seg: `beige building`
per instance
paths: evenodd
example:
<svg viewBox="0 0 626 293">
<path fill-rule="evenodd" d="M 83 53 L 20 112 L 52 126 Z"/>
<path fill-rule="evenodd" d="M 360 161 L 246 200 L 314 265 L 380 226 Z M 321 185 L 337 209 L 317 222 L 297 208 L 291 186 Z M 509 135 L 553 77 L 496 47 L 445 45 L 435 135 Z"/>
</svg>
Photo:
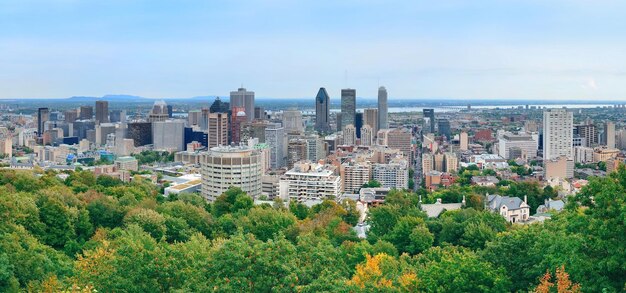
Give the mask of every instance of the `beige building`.
<svg viewBox="0 0 626 293">
<path fill-rule="evenodd" d="M 445 172 L 452 173 L 457 172 L 458 170 L 458 158 L 456 154 L 451 152 L 447 152 L 444 154 L 445 164 Z"/>
<path fill-rule="evenodd" d="M 409 165 L 406 159 L 401 157 L 399 158 L 394 158 L 390 163 L 386 164 L 373 164 L 373 170 L 372 175 L 373 179 L 381 183 L 382 187 L 393 189 L 403 190 L 408 188 L 409 176 Z"/>
<path fill-rule="evenodd" d="M 261 185 L 262 166 L 261 157 L 258 151 L 247 147 L 237 147 L 223 146 L 211 148 L 205 155 L 201 162 L 202 184 L 202 194 L 204 198 L 211 202 L 231 187 L 239 187 L 251 197 L 256 198 L 261 195 L 262 183 Z"/>
<path fill-rule="evenodd" d="M 136 171 L 138 171 L 138 160 L 133 157 L 129 156 L 124 156 L 126 157 L 121 157 L 117 158 L 114 162 L 115 167 L 119 170 Z"/>
<path fill-rule="evenodd" d="M 439 153 L 434 155 L 434 170 L 442 172 L 445 172 L 445 158 L 444 154 Z"/>
<path fill-rule="evenodd" d="M 367 183 L 370 179 L 372 175 L 372 168 L 370 162 L 346 162 L 341 164 L 340 175 L 342 179 L 343 187 L 343 191 L 346 193 L 355 193 L 359 191 L 363 184 Z"/>
<path fill-rule="evenodd" d="M 288 163 L 288 167 L 289 169 L 293 168 L 294 164 L 300 161 L 308 159 L 308 147 L 307 140 L 297 138 L 289 140 L 288 145 L 287 159 Z"/>
<path fill-rule="evenodd" d="M 378 117 L 378 109 L 372 108 L 367 108 L 369 109 L 364 109 L 363 117 L 364 121 L 363 120 L 363 125 L 368 125 L 371 127 L 374 134 L 378 132 L 379 128 Z"/>
<path fill-rule="evenodd" d="M 468 151 L 469 139 L 467 132 L 461 132 L 459 136 L 460 150 L 463 151 Z"/>
<path fill-rule="evenodd" d="M 573 178 L 574 174 L 574 160 L 570 159 L 565 156 L 558 157 L 558 158 L 546 161 L 544 161 L 545 177 L 548 180 L 556 178 L 567 179 Z"/>
<path fill-rule="evenodd" d="M 424 174 L 428 174 L 430 171 L 435 170 L 434 167 L 434 158 L 432 154 L 428 153 L 423 153 L 422 156 L 422 173 Z"/>
<path fill-rule="evenodd" d="M 356 145 L 356 138 L 357 140 L 356 133 L 356 128 L 351 124 L 347 125 L 346 125 L 343 131 L 344 146 L 345 145 Z"/>
<path fill-rule="evenodd" d="M 617 157 L 617 155 L 621 152 L 617 149 L 613 148 L 602 147 L 598 147 L 594 149 L 593 156 L 593 161 L 597 163 L 598 162 L 604 162 L 610 159 Z"/>
<path fill-rule="evenodd" d="M 373 144 L 374 134 L 373 130 L 371 126 L 366 124 L 362 127 L 361 128 L 361 139 L 360 144 L 364 146 L 370 146 Z"/>
<path fill-rule="evenodd" d="M 412 148 L 412 135 L 409 129 L 393 129 L 387 133 L 387 145 L 391 148 L 398 149 L 403 152 L 404 156 L 409 159 L 410 162 L 412 162 L 413 155 Z"/>
<path fill-rule="evenodd" d="M 208 130 L 207 128 L 208 136 L 208 147 L 227 146 L 228 144 L 228 115 L 225 113 L 208 113 Z"/>
</svg>

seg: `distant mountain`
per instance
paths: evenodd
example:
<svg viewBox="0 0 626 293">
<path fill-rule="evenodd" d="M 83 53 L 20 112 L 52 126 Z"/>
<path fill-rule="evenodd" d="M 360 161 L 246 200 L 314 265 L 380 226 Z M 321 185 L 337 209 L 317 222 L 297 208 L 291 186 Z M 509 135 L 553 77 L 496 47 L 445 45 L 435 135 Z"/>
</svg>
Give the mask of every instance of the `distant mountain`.
<svg viewBox="0 0 626 293">
<path fill-rule="evenodd" d="M 148 100 L 147 98 L 138 96 L 128 95 L 106 95 L 102 97 L 95 97 L 77 96 L 71 97 L 66 99 L 66 100 L 76 102 L 93 102 L 101 100 L 104 101 L 108 101 L 112 102 L 119 101 L 131 101 L 144 100 Z"/>
</svg>

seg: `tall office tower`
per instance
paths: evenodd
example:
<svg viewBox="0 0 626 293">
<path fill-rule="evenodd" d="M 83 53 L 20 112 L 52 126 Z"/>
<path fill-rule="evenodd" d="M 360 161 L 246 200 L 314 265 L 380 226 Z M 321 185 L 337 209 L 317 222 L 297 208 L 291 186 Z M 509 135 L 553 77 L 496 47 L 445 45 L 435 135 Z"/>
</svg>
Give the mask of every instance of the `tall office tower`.
<svg viewBox="0 0 626 293">
<path fill-rule="evenodd" d="M 71 109 L 73 110 L 68 110 L 64 112 L 64 121 L 67 123 L 71 123 L 75 122 L 78 118 L 78 111 L 75 109 Z"/>
<path fill-rule="evenodd" d="M 361 145 L 365 146 L 369 146 L 373 145 L 373 141 L 374 133 L 371 126 L 368 124 L 366 124 L 361 127 L 361 139 L 360 141 Z"/>
<path fill-rule="evenodd" d="M 438 128 L 438 133 L 443 136 L 445 136 L 448 140 L 451 136 L 451 133 L 450 122 L 448 119 L 439 119 L 437 120 Z"/>
<path fill-rule="evenodd" d="M 80 112 L 79 119 L 82 120 L 91 120 L 93 117 L 93 107 L 89 106 L 81 106 L 80 108 Z"/>
<path fill-rule="evenodd" d="M 148 122 L 131 122 L 127 124 L 127 138 L 133 139 L 135 148 L 136 147 L 152 144 L 153 143 L 152 130 L 152 123 Z"/>
<path fill-rule="evenodd" d="M 341 131 L 343 127 L 342 122 L 342 113 L 336 113 L 336 131 Z"/>
<path fill-rule="evenodd" d="M 317 132 L 324 133 L 330 132 L 329 107 L 330 102 L 330 98 L 325 88 L 321 87 L 318 92 L 316 98 L 316 121 L 315 128 Z"/>
<path fill-rule="evenodd" d="M 97 147 L 99 147 L 103 145 L 107 142 L 107 137 L 111 134 L 115 134 L 116 130 L 116 126 L 114 124 L 108 123 L 102 123 L 95 126 L 95 143 Z"/>
<path fill-rule="evenodd" d="M 464 131 L 462 132 L 461 132 L 459 136 L 460 148 L 461 151 L 467 151 L 468 149 L 469 142 L 468 133 Z"/>
<path fill-rule="evenodd" d="M 207 122 L 208 144 L 208 148 L 219 146 L 228 146 L 228 134 L 229 130 L 228 123 L 228 117 L 227 113 L 207 113 Z"/>
<path fill-rule="evenodd" d="M 241 128 L 242 124 L 247 122 L 247 116 L 243 107 L 233 107 L 232 111 L 230 127 L 230 132 L 229 139 L 230 137 L 230 142 L 238 145 L 242 142 L 240 134 L 241 134 Z"/>
<path fill-rule="evenodd" d="M 111 123 L 122 122 L 120 123 L 125 123 L 126 121 L 126 110 L 114 110 L 110 112 L 110 117 L 109 119 Z"/>
<path fill-rule="evenodd" d="M 304 127 L 302 117 L 302 112 L 295 109 L 290 109 L 283 112 L 282 123 L 287 133 L 301 133 L 304 131 Z"/>
<path fill-rule="evenodd" d="M 356 89 L 341 89 L 341 116 L 342 120 L 341 124 L 342 126 L 342 130 L 348 125 L 356 126 Z"/>
<path fill-rule="evenodd" d="M 284 166 L 284 153 L 285 135 L 284 128 L 278 123 L 268 123 L 265 129 L 265 143 L 269 146 L 270 150 L 270 168 L 275 170 L 280 168 Z"/>
<path fill-rule="evenodd" d="M 357 139 L 361 137 L 361 128 L 363 125 L 363 113 L 356 113 L 355 118 L 355 126 Z"/>
<path fill-rule="evenodd" d="M 151 122 L 164 121 L 168 119 L 169 119 L 167 104 L 163 101 L 156 101 L 153 106 L 152 110 L 149 115 L 148 117 L 148 121 Z"/>
<path fill-rule="evenodd" d="M 604 134 L 603 138 L 604 145 L 605 145 L 609 148 L 615 148 L 615 136 L 616 138 L 615 131 L 615 124 L 612 122 L 606 122 L 604 126 Z"/>
<path fill-rule="evenodd" d="M 351 124 L 350 124 L 345 127 L 343 131 L 343 135 L 344 145 L 356 145 L 356 138 L 357 140 L 356 132 L 356 128 Z"/>
<path fill-rule="evenodd" d="M 188 112 L 188 122 L 187 120 L 188 126 L 200 126 L 201 122 L 202 114 L 202 112 L 198 110 L 191 110 L 189 111 Z"/>
<path fill-rule="evenodd" d="M 244 107 L 249 122 L 250 121 L 254 120 L 255 97 L 255 93 L 251 91 L 248 91 L 244 88 L 240 88 L 236 91 L 230 91 L 230 108 L 232 111 L 233 107 Z"/>
<path fill-rule="evenodd" d="M 108 123 L 109 121 L 108 101 L 96 101 L 96 124 L 103 123 Z"/>
<path fill-rule="evenodd" d="M 201 113 L 201 117 L 199 123 L 200 129 L 203 131 L 208 131 L 209 114 L 211 113 L 209 109 L 207 108 L 202 108 Z M 212 112 L 215 113 L 224 113 L 222 112 Z"/>
<path fill-rule="evenodd" d="M 171 105 L 167 105 L 167 110 L 168 118 L 173 118 L 173 106 Z"/>
<path fill-rule="evenodd" d="M 593 124 L 584 124 L 582 125 L 576 125 L 574 130 L 579 136 L 583 138 L 584 144 L 584 146 L 591 147 L 595 147 L 598 143 L 598 132 L 596 126 Z"/>
<path fill-rule="evenodd" d="M 217 96 L 215 100 L 212 104 L 209 109 L 211 113 L 227 113 L 230 109 L 230 103 L 221 101 L 222 100 L 218 97 Z"/>
<path fill-rule="evenodd" d="M 254 111 L 254 119 L 263 120 L 267 117 L 265 115 L 265 111 L 264 107 L 255 106 Z"/>
<path fill-rule="evenodd" d="M 250 196 L 255 198 L 261 195 L 262 158 L 259 152 L 253 149 L 246 147 L 237 147 L 223 146 L 211 148 L 204 156 L 201 160 L 202 188 L 201 194 L 207 200 L 212 202 L 219 196 L 231 187 L 236 187 L 240 188 Z"/>
<path fill-rule="evenodd" d="M 380 124 L 378 118 L 379 120 L 379 114 L 378 109 L 368 108 L 370 109 L 364 109 L 363 118 L 363 125 L 368 125 L 372 128 L 373 132 L 373 133 L 377 133 L 380 128 L 379 127 Z M 381 129 L 385 129 L 387 128 L 383 128 Z"/>
<path fill-rule="evenodd" d="M 294 168 L 294 164 L 300 161 L 308 159 L 308 145 L 307 140 L 298 138 L 290 139 L 288 143 L 288 152 L 287 157 L 288 165 L 288 169 Z"/>
<path fill-rule="evenodd" d="M 573 135 L 573 113 L 563 109 L 549 109 L 543 112 L 543 151 L 544 161 L 555 159 L 561 156 L 565 156 L 569 159 L 573 159 L 572 141 Z"/>
<path fill-rule="evenodd" d="M 430 133 L 435 133 L 435 125 L 436 121 L 435 120 L 435 116 L 434 109 L 423 109 L 423 114 L 424 118 L 428 118 L 429 119 Z"/>
<path fill-rule="evenodd" d="M 38 137 L 42 137 L 45 130 L 45 123 L 50 120 L 49 119 L 49 108 L 39 108 L 38 111 L 37 122 L 38 120 L 38 127 L 37 129 Z"/>
<path fill-rule="evenodd" d="M 152 123 L 153 133 L 153 145 L 155 150 L 174 151 L 180 151 L 184 150 L 185 146 L 184 141 L 184 121 L 180 120 L 169 120 L 167 121 L 158 121 Z"/>
<path fill-rule="evenodd" d="M 389 128 L 388 123 L 388 102 L 387 104 L 388 96 L 387 91 L 385 87 L 381 86 L 378 90 L 378 124 L 375 128 L 377 132 L 378 129 L 385 129 Z M 372 127 L 374 128 L 373 124 Z"/>
<path fill-rule="evenodd" d="M 459 163 L 458 162 L 458 158 L 456 154 L 452 152 L 447 152 L 444 154 L 445 164 L 445 171 L 449 173 L 457 172 Z"/>
<path fill-rule="evenodd" d="M 621 129 L 617 131 L 616 136 L 616 147 L 621 150 L 625 150 L 626 148 L 626 129 Z"/>
</svg>

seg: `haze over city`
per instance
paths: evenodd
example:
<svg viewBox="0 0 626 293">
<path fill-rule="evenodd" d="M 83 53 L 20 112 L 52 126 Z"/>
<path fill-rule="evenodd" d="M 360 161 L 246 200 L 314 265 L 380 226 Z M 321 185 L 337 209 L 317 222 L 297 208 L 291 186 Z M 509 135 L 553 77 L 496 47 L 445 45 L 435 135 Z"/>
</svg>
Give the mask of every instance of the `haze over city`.
<svg viewBox="0 0 626 293">
<path fill-rule="evenodd" d="M 325 86 L 335 98 L 343 87 L 357 88 L 357 96 L 375 98 L 378 85 L 388 86 L 390 97 L 410 99 L 440 98 L 453 99 L 624 100 L 626 88 L 623 53 L 626 49 L 626 25 L 622 20 L 626 5 L 623 1 L 312 1 L 72 1 L 68 0 L 40 1 L 2 0 L 0 12 L 0 98 L 63 98 L 73 96 L 102 96 L 108 94 L 125 94 L 155 98 L 183 98 L 212 95 L 227 96 L 229 91 L 241 85 L 254 89 L 259 97 L 288 98 L 313 97 L 320 86 Z"/>
</svg>

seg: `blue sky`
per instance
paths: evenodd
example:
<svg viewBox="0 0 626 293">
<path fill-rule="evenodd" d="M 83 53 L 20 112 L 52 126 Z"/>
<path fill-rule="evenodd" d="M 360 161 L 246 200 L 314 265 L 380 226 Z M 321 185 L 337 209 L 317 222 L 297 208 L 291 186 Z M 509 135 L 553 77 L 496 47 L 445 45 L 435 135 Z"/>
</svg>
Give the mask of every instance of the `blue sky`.
<svg viewBox="0 0 626 293">
<path fill-rule="evenodd" d="M 580 0 L 422 1 L 327 0 L 309 1 L 268 0 L 264 1 L 181 0 L 177 1 L 121 0 L 92 1 L 70 0 L 0 0 L 0 98 L 66 97 L 75 95 L 100 96 L 107 94 L 130 94 L 156 98 L 225 95 L 242 84 L 260 97 L 290 98 L 314 96 L 320 86 L 325 86 L 333 97 L 337 97 L 342 87 L 356 88 L 358 97 L 375 97 L 378 84 L 387 86 L 390 98 L 515 99 L 601 99 L 626 100 L 626 1 L 601 0 L 587 1 Z"/>
</svg>

